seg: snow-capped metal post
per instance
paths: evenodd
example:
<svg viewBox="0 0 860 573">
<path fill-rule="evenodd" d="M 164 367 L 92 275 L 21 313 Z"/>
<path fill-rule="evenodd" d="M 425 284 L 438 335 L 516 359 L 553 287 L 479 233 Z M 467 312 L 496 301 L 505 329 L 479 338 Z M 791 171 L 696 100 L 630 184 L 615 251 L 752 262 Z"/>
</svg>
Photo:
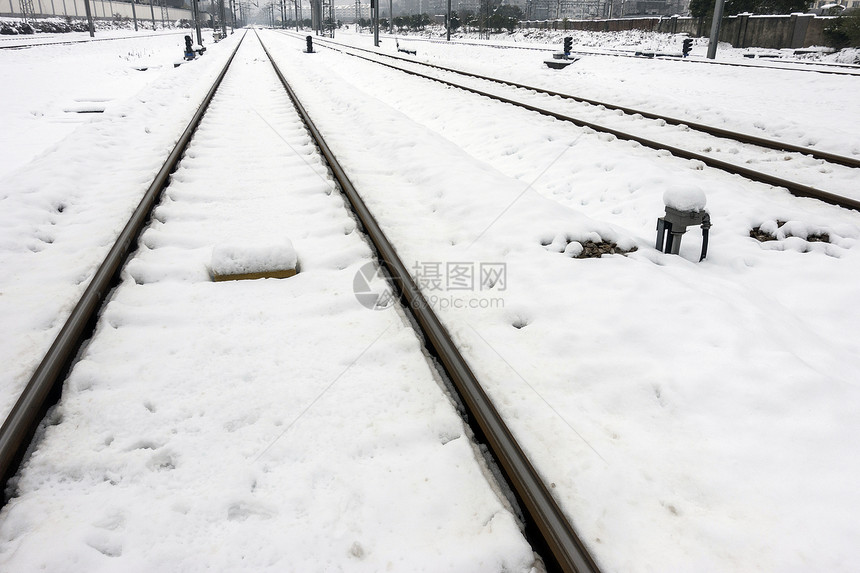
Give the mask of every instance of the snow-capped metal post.
<svg viewBox="0 0 860 573">
<path fill-rule="evenodd" d="M 715 59 L 723 11 L 725 0 L 715 0 L 715 5 L 707 55 L 707 59 Z"/>
<path fill-rule="evenodd" d="M 688 226 L 701 225 L 703 241 L 699 261 L 704 260 L 707 254 L 709 235 L 711 225 L 709 213 L 705 210 L 706 198 L 703 192 L 696 188 L 683 188 L 677 187 L 668 190 L 664 193 L 665 215 L 657 219 L 657 236 L 655 248 L 662 252 L 670 254 L 679 254 L 682 236 L 686 231 Z"/>
</svg>

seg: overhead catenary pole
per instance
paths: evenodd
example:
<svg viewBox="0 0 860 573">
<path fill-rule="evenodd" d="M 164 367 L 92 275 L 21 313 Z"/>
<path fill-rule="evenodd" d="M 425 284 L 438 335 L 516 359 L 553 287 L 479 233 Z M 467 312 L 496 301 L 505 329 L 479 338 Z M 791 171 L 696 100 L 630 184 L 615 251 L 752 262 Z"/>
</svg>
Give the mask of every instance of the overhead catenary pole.
<svg viewBox="0 0 860 573">
<path fill-rule="evenodd" d="M 84 0 L 85 9 L 88 23 L 88 28 L 90 37 L 94 37 L 94 26 L 90 4 L 90 0 Z"/>
<path fill-rule="evenodd" d="M 132 0 L 131 4 L 133 16 L 134 26 L 134 30 L 138 32 L 138 25 L 135 6 L 135 2 L 136 1 Z"/>
<path fill-rule="evenodd" d="M 450 42 L 451 30 L 451 12 L 452 14 L 451 5 L 451 0 L 447 0 L 446 21 L 446 40 Z"/>
<path fill-rule="evenodd" d="M 155 30 L 157 29 L 156 26 L 154 14 L 154 9 L 153 4 L 154 0 L 150 0 L 151 15 L 152 25 L 152 29 Z"/>
<path fill-rule="evenodd" d="M 192 8 L 192 14 L 194 19 L 196 32 L 197 41 L 198 45 L 202 46 L 202 36 L 200 26 L 197 0 L 191 0 Z"/>
<path fill-rule="evenodd" d="M 377 47 L 379 46 L 379 6 L 380 0 L 371 0 L 372 12 L 373 27 L 374 41 L 374 46 Z"/>
<path fill-rule="evenodd" d="M 724 3 L 725 0 L 716 0 L 715 4 L 710 37 L 707 55 L 707 59 L 715 59 L 723 11 Z"/>
<path fill-rule="evenodd" d="M 225 0 L 219 0 L 219 17 L 221 22 L 222 34 L 222 38 L 226 38 L 227 34 L 226 33 L 226 23 L 225 4 Z"/>
</svg>

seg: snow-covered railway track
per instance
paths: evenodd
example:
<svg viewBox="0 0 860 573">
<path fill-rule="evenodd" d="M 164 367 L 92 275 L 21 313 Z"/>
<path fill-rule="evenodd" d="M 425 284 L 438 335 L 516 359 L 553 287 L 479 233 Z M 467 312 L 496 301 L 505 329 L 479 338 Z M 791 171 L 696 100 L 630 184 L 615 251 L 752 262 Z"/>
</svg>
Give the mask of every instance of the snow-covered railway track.
<svg viewBox="0 0 860 573">
<path fill-rule="evenodd" d="M 794 71 L 850 76 L 860 75 L 860 66 L 853 64 L 796 60 L 776 60 L 766 65 L 746 62 L 737 62 L 714 60 L 698 58 L 688 58 L 682 59 L 676 56 L 655 54 L 647 56 L 643 56 L 636 52 L 628 50 L 605 48 L 601 50 L 587 50 L 578 47 L 570 52 L 577 55 L 621 57 L 626 58 L 638 58 L 647 57 L 667 61 L 672 61 L 685 64 L 704 64 L 733 67 Z M 510 49 L 542 52 L 548 55 L 553 51 L 545 47 L 504 44 L 494 44 L 485 42 L 451 41 L 411 36 L 401 36 L 411 42 L 421 42 L 450 45 L 455 44 L 470 46 L 478 46 L 506 50 Z M 393 39 L 398 36 L 389 36 Z"/>
<path fill-rule="evenodd" d="M 144 227 L 188 144 L 241 45 L 241 40 L 218 75 L 192 118 L 131 216 L 68 318 L 0 428 L 0 477 L 4 482 L 13 475 L 50 401 L 58 397 L 59 385 L 81 346 L 92 331 L 95 319 Z"/>
<path fill-rule="evenodd" d="M 91 570 L 99 566 L 187 570 L 189 565 L 259 571 L 262 566 L 309 570 L 343 566 L 338 559 L 367 570 L 379 570 L 396 558 L 402 570 L 529 570 L 536 564 L 514 516 L 443 391 L 439 377 L 422 351 L 418 337 L 426 338 L 485 437 L 550 552 L 546 564 L 571 572 L 598 569 L 460 354 L 298 101 L 301 118 L 269 77 L 274 75 L 256 39 L 238 46 L 207 98 L 0 432 L 4 478 L 14 473 L 52 393 L 57 395 L 67 374 L 62 399 L 47 417 L 18 474 L 10 481 L 12 496 L 4 510 L 0 560 L 9 567 L 58 569 L 60 562 Z M 211 252 L 279 248 L 286 233 L 296 242 L 301 268 L 290 280 L 212 283 L 206 267 Z M 355 268 L 366 269 L 373 255 L 344 208 L 336 187 L 343 190 L 422 330 L 417 337 L 403 312 L 372 312 L 358 304 L 352 291 Z M 354 497 L 370 496 L 366 484 L 331 490 L 345 475 L 376 484 L 387 495 L 403 479 L 413 491 L 394 501 L 401 515 L 386 514 L 387 496 L 377 505 Z M 345 536 L 338 532 L 346 522 L 366 519 L 375 512 L 385 536 L 362 526 Z M 281 553 L 270 548 L 284 535 L 300 537 L 307 536 Z M 332 504 L 314 498 L 318 489 L 324 497 L 343 497 L 334 516 L 307 517 L 331 512 Z M 328 525 L 334 530 L 323 544 L 310 531 Z M 313 451 L 322 447 L 331 451 L 303 472 Z M 305 414 L 326 401 L 331 411 L 317 419 Z M 481 549 L 474 548 L 469 535 L 481 535 Z M 259 520 L 275 520 L 262 535 Z M 43 552 L 47 538 L 60 551 Z M 332 436 L 355 438 L 332 446 Z M 375 457 L 384 459 L 377 470 L 368 469 Z M 311 490 L 283 487 L 292 480 Z M 422 546 L 434 536 L 432 556 Z M 125 259 L 140 234 L 137 252 Z M 163 188 L 167 199 L 155 207 Z"/>
<path fill-rule="evenodd" d="M 6 41 L 0 41 L 0 49 L 16 50 L 49 46 L 80 44 L 95 42 L 129 40 L 150 37 L 169 35 L 174 35 L 187 34 L 187 30 L 173 31 L 122 37 L 94 38 L 89 38 L 72 40 L 20 42 L 17 38 L 13 39 L 3 39 Z"/>
<path fill-rule="evenodd" d="M 693 161 L 764 184 L 787 189 L 796 196 L 813 198 L 846 208 L 860 210 L 860 191 L 856 186 L 856 175 L 860 167 L 860 161 L 855 158 L 682 120 L 607 103 L 563 94 L 544 89 L 421 62 L 317 38 L 315 42 L 349 55 L 415 76 L 434 81 L 612 136 L 620 140 L 633 141 L 647 147 Z M 821 189 L 817 183 L 823 180 L 831 189 Z M 469 78 L 472 83 L 456 80 L 456 76 Z M 426 73 L 419 68 L 434 68 L 434 73 Z M 750 168 L 754 163 L 759 169 Z"/>
</svg>

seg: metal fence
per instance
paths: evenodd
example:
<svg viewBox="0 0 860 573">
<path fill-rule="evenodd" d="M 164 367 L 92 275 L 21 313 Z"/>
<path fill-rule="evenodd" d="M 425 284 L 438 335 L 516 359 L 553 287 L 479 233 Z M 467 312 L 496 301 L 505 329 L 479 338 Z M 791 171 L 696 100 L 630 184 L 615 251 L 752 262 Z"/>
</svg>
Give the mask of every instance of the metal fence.
<svg viewBox="0 0 860 573">
<path fill-rule="evenodd" d="M 85 0 L 32 0 L 35 16 L 40 18 L 55 17 L 86 18 Z M 178 20 L 193 20 L 192 11 L 159 4 L 157 0 L 151 0 L 145 3 L 135 3 L 138 19 L 165 23 L 174 22 Z M 126 18 L 133 18 L 132 3 L 110 0 L 89 0 L 91 7 L 93 18 L 102 19 L 109 19 L 117 17 Z M 0 0 L 0 16 L 15 17 L 22 17 L 22 12 L 19 0 Z"/>
</svg>

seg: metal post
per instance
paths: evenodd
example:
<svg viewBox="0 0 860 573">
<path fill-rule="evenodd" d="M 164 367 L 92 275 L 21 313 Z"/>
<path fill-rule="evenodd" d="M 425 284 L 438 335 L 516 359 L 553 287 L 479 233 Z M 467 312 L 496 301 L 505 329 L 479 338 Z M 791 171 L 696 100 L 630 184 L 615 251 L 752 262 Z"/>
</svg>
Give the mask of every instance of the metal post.
<svg viewBox="0 0 860 573">
<path fill-rule="evenodd" d="M 715 6 L 708 49 L 707 56 L 708 59 L 715 59 L 723 11 L 724 3 L 725 0 L 715 0 Z"/>
<path fill-rule="evenodd" d="M 150 0 L 152 27 L 153 31 L 157 30 L 156 29 L 156 25 L 154 15 L 154 9 L 153 4 L 154 0 Z"/>
<path fill-rule="evenodd" d="M 379 6 L 380 0 L 373 0 L 373 12 L 372 16 L 373 20 L 374 42 L 374 46 L 377 47 L 379 46 Z"/>
<path fill-rule="evenodd" d="M 452 14 L 451 5 L 451 0 L 447 0 L 446 24 L 446 40 L 450 42 L 451 30 L 451 12 Z"/>
<path fill-rule="evenodd" d="M 94 37 L 94 27 L 91 9 L 90 4 L 90 0 L 84 0 L 85 9 L 88 23 L 88 28 L 90 37 Z"/>
<path fill-rule="evenodd" d="M 299 14 L 298 1 L 300 0 L 294 0 L 293 5 L 295 17 L 296 31 L 298 32 L 300 28 L 299 25 Z"/>
<path fill-rule="evenodd" d="M 136 14 L 135 4 L 135 0 L 132 0 L 131 3 L 132 10 L 134 23 L 134 27 L 135 31 L 138 31 L 138 24 Z"/>
<path fill-rule="evenodd" d="M 225 4 L 225 0 L 219 0 L 219 15 L 221 22 L 222 35 L 222 39 L 226 38 L 227 34 L 226 33 L 226 25 Z"/>
<path fill-rule="evenodd" d="M 192 11 L 195 24 L 196 33 L 198 45 L 202 46 L 202 37 L 200 28 L 198 7 L 197 0 L 191 0 L 192 6 Z"/>
</svg>

